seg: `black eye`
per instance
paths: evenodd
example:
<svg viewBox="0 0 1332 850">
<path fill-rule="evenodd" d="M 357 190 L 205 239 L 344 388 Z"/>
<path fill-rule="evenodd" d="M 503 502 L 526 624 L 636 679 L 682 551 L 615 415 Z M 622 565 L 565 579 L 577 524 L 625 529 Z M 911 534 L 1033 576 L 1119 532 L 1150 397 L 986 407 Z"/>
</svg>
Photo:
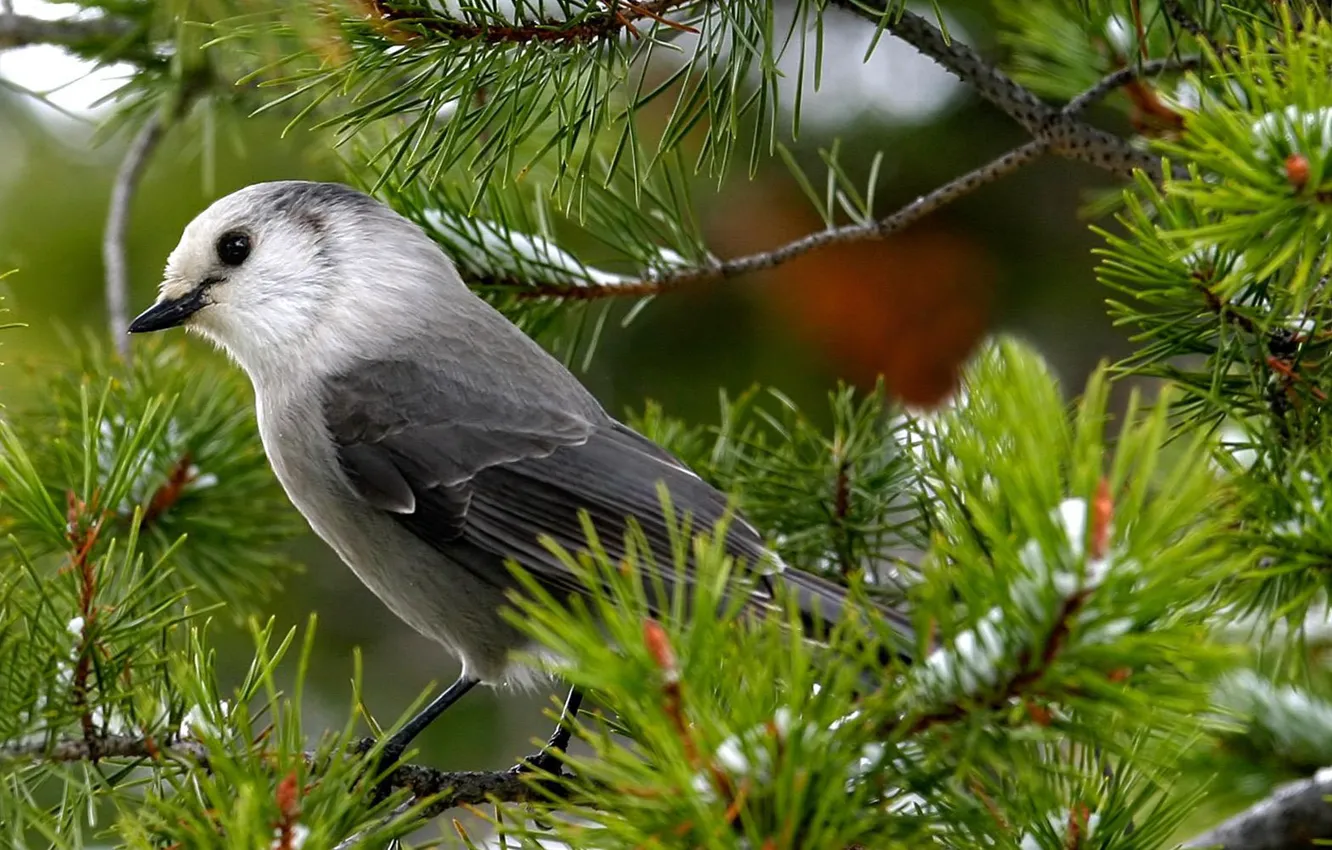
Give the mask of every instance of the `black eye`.
<svg viewBox="0 0 1332 850">
<path fill-rule="evenodd" d="M 237 266 L 244 262 L 251 252 L 251 242 L 249 236 L 243 233 L 235 232 L 229 232 L 219 238 L 216 248 L 218 257 L 223 264 L 230 266 Z"/>
</svg>

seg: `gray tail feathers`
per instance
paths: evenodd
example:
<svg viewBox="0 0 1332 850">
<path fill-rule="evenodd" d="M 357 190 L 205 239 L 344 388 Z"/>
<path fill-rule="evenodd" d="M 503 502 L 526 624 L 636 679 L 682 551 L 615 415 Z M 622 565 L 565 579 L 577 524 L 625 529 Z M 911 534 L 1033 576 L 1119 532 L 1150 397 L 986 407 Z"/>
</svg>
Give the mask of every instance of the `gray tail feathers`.
<svg viewBox="0 0 1332 850">
<path fill-rule="evenodd" d="M 833 581 L 789 567 L 770 576 L 774 584 L 780 584 L 794 597 L 807 633 L 817 638 L 844 616 L 849 602 L 847 589 Z M 915 643 L 915 631 L 908 616 L 901 611 L 885 604 L 871 603 L 874 609 L 866 615 L 882 618 L 900 639 L 892 654 L 902 657 Z"/>
</svg>

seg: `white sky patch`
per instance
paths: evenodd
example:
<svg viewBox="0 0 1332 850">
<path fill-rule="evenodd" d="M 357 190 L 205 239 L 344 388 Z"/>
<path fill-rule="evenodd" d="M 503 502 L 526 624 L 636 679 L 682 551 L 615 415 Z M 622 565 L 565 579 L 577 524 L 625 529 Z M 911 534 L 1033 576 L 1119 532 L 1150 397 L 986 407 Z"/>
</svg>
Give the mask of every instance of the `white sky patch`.
<svg viewBox="0 0 1332 850">
<path fill-rule="evenodd" d="M 1316 648 L 1332 644 L 1332 609 L 1325 594 L 1320 593 L 1306 613 L 1303 621 L 1293 623 L 1290 617 L 1273 618 L 1269 615 L 1254 611 L 1242 611 L 1232 605 L 1218 612 L 1217 619 L 1219 632 L 1229 639 L 1247 641 L 1259 645 L 1268 642 L 1276 643 L 1289 641 L 1293 634 Z"/>
<path fill-rule="evenodd" d="M 1137 38 L 1131 24 L 1118 15 L 1113 15 L 1105 22 L 1104 31 L 1107 39 L 1118 54 L 1130 54 L 1133 50 Z"/>
<path fill-rule="evenodd" d="M 124 62 L 100 68 L 93 62 L 78 58 L 58 47 L 46 44 L 0 51 L 0 78 L 16 87 L 41 94 L 61 109 L 79 115 L 93 116 L 105 111 L 106 105 L 94 111 L 93 104 L 118 89 L 132 73 L 132 66 Z M 14 0 L 14 13 L 47 20 L 72 17 L 73 8 L 37 0 Z M 59 113 L 45 106 L 47 112 Z"/>
<path fill-rule="evenodd" d="M 178 733 L 181 739 L 199 739 L 201 735 L 218 737 L 221 733 L 218 727 L 210 719 L 202 706 L 196 704 L 191 707 L 181 721 Z M 218 716 L 224 720 L 230 715 L 230 703 L 226 700 L 222 700 L 219 705 Z"/>
<path fill-rule="evenodd" d="M 865 115 L 894 123 L 925 123 L 949 106 L 962 91 L 962 83 L 912 47 L 885 32 L 874 44 L 875 28 L 860 17 L 830 7 L 823 14 L 823 51 L 819 90 L 814 89 L 814 32 L 807 34 L 801 115 L 802 121 L 837 129 Z M 785 77 L 778 86 L 783 109 L 790 113 L 794 106 L 801 69 L 799 44 L 794 38 L 777 65 Z M 950 36 L 966 43 L 968 34 L 945 14 Z M 933 9 L 915 10 L 931 21 L 937 20 Z M 865 58 L 873 43 L 873 53 Z"/>
</svg>

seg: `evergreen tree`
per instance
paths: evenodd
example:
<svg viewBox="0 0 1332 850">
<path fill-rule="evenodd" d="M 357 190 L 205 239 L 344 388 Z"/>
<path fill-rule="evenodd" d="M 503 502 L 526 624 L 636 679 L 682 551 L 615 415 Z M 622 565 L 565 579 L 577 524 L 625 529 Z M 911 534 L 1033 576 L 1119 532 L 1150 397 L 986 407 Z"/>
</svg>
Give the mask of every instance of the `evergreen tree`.
<svg viewBox="0 0 1332 850">
<path fill-rule="evenodd" d="M 1332 346 L 1332 12 L 1311 0 L 996 0 L 1003 55 L 984 56 L 948 34 L 941 12 L 850 0 L 328 1 L 317 4 L 72 0 L 63 19 L 39 21 L 0 4 L 0 48 L 42 43 L 134 69 L 108 130 L 133 132 L 107 224 L 107 305 L 117 346 L 126 324 L 124 236 L 130 200 L 146 161 L 168 129 L 204 135 L 216 110 L 280 112 L 295 126 L 326 127 L 353 180 L 423 226 L 458 262 L 466 280 L 544 344 L 574 363 L 592 358 L 613 305 L 631 303 L 625 322 L 676 289 L 775 266 L 835 242 L 881 239 L 1045 156 L 1084 161 L 1121 181 L 1092 204 L 1111 315 L 1133 331 L 1134 354 L 1078 387 L 1060 387 L 1037 353 L 1012 339 L 991 339 L 969 361 L 953 399 L 932 412 L 905 411 L 884 392 L 833 391 L 827 417 L 768 390 L 721 399 L 720 426 L 699 427 L 650 404 L 631 423 L 734 497 L 788 563 L 906 607 L 919 637 L 906 647 L 875 617 L 854 613 L 813 644 L 795 616 L 753 622 L 718 592 L 733 570 L 712 529 L 679 528 L 675 570 L 691 551 L 704 580 L 665 617 L 648 613 L 641 556 L 612 563 L 597 544 L 561 555 L 592 592 L 585 602 L 553 597 L 528 581 L 513 618 L 557 659 L 551 670 L 596 697 L 575 730 L 587 755 L 563 755 L 560 773 L 450 771 L 408 760 L 388 770 L 389 798 L 370 794 L 380 729 L 354 696 L 340 730 L 302 725 L 301 682 L 316 630 L 278 631 L 262 612 L 291 566 L 272 554 L 303 527 L 268 471 L 240 379 L 159 342 L 109 353 L 95 341 L 66 373 L 39 375 L 44 398 L 0 418 L 0 839 L 12 847 L 352 848 L 444 835 L 452 809 L 480 810 L 513 847 L 1028 848 L 1296 847 L 1332 834 L 1332 683 L 1327 674 L 1332 426 L 1322 362 Z M 877 170 L 824 150 L 825 175 L 801 171 L 781 122 L 778 57 L 818 65 L 829 10 L 856 15 L 868 32 L 909 43 L 1014 120 L 1030 139 L 893 212 L 876 205 Z M 715 258 L 695 221 L 691 178 L 748 172 L 781 157 L 826 227 L 749 257 Z M 216 633 L 239 625 L 251 632 L 254 658 L 239 682 L 216 672 Z M 1125 377 L 1153 391 L 1112 416 L 1109 389 Z M 295 659 L 296 687 L 282 690 L 274 670 Z M 1196 835 L 1254 795 L 1268 799 Z"/>
</svg>

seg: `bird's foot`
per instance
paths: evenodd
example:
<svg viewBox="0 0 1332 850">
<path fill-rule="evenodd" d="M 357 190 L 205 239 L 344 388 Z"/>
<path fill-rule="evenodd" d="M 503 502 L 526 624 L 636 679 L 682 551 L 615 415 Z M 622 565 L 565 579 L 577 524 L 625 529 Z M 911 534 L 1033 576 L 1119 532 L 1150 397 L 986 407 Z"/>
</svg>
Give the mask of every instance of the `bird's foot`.
<svg viewBox="0 0 1332 850">
<path fill-rule="evenodd" d="M 371 790 L 369 800 L 372 807 L 377 806 L 385 800 L 393 790 L 392 779 L 392 772 L 405 751 L 405 746 L 391 738 L 385 744 L 378 756 L 373 759 L 359 779 L 358 782 L 375 781 L 374 786 Z M 367 752 L 370 747 L 362 747 L 361 752 Z"/>
<path fill-rule="evenodd" d="M 510 770 L 515 773 L 546 773 L 558 778 L 563 774 L 563 761 L 561 757 L 567 750 L 572 736 L 572 726 L 562 720 L 554 732 L 540 752 L 525 758 Z"/>
<path fill-rule="evenodd" d="M 549 774 L 558 777 L 562 775 L 563 763 L 559 756 L 559 750 L 548 747 L 537 753 L 524 758 L 510 769 L 512 773 L 526 773 Z"/>
</svg>

